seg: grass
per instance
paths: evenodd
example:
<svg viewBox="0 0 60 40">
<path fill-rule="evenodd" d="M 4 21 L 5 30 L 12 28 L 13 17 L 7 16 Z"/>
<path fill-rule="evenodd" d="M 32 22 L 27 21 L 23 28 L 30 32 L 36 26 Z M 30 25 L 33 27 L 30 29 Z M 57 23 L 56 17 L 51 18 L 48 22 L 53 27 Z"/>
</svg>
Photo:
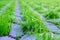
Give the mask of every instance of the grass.
<svg viewBox="0 0 60 40">
<path fill-rule="evenodd" d="M 0 36 L 7 35 L 9 33 L 11 25 L 9 24 L 12 22 L 8 22 L 12 20 L 11 17 L 12 19 L 11 15 L 13 15 L 13 13 L 14 9 L 13 9 L 15 6 L 15 1 L 8 7 L 6 8 L 8 9 L 4 9 L 6 10 L 1 13 L 0 14 Z"/>
<path fill-rule="evenodd" d="M 17 0 L 19 1 L 20 9 L 22 17 L 21 16 L 21 21 L 19 21 L 19 25 L 21 25 L 22 29 L 20 30 L 22 30 L 24 34 L 35 34 L 37 38 L 35 39 L 38 40 L 60 40 L 60 37 L 57 38 L 57 36 L 54 37 L 53 38 L 51 33 L 47 34 L 48 29 L 47 28 L 44 24 L 46 22 L 44 21 L 40 18 L 40 14 L 43 14 L 46 19 L 47 20 L 48 20 L 56 25 L 60 26 L 60 22 L 59 22 L 55 19 L 60 19 L 60 15 L 59 17 L 60 13 L 60 0 L 49 0 L 51 1 L 47 0 L 23 0 L 25 1 L 21 0 Z M 7 10 L 5 10 L 1 13 L 0 14 L 0 36 L 3 35 L 9 34 L 8 33 L 10 29 L 11 25 L 12 24 L 9 24 L 13 22 L 15 18 L 14 17 L 14 13 L 13 15 L 14 11 L 13 13 L 15 6 L 15 0 L 13 0 L 13 2 L 10 6 L 5 9 Z M 0 0 L 0 9 L 4 7 L 2 6 L 4 6 L 12 0 L 7 0 L 3 1 L 5 0 Z M 18 40 L 18 34 L 16 37 L 16 40 Z M 51 20 L 52 19 L 54 20 Z M 41 36 L 41 34 L 42 34 L 42 35 Z"/>
<path fill-rule="evenodd" d="M 55 19 L 60 18 L 59 14 L 55 11 L 54 10 L 50 10 L 48 11 L 44 14 L 44 15 L 46 19 Z"/>
<path fill-rule="evenodd" d="M 40 19 L 39 14 L 34 12 L 30 9 L 29 9 L 28 5 L 22 2 L 20 2 L 20 6 L 22 18 L 22 21 L 20 21 L 20 25 L 22 26 L 22 29 L 25 34 L 32 34 L 37 33 L 41 33 L 45 31 L 46 31 L 46 27 L 44 26 L 44 22 Z M 22 7 L 22 5 L 23 5 L 23 6 Z"/>
<path fill-rule="evenodd" d="M 0 0 L 0 9 L 4 6 L 8 4 L 11 0 Z"/>
<path fill-rule="evenodd" d="M 60 3 L 59 0 L 51 0 L 49 1 L 49 0 L 38 0 L 36 1 L 36 0 L 24 0 L 23 2 L 22 0 L 19 0 L 19 3 L 20 3 L 20 11 L 21 11 L 21 15 L 22 15 L 22 21 L 19 22 L 19 23 L 22 26 L 22 29 L 21 30 L 23 30 L 23 31 L 25 34 L 37 34 L 37 39 L 36 40 L 59 40 L 60 39 L 59 37 L 57 38 L 57 37 L 55 37 L 53 38 L 51 37 L 52 36 L 50 32 L 48 35 L 46 34 L 47 33 L 47 30 L 46 30 L 47 28 L 45 27 L 44 22 L 43 20 L 41 20 L 41 18 L 39 17 L 40 16 L 40 14 L 43 14 L 46 19 L 46 20 L 50 20 L 50 19 L 57 19 L 57 18 L 59 19 L 60 18 L 59 14 L 60 15 L 59 12 L 60 12 Z M 39 36 L 39 34 L 43 33 L 42 36 L 41 35 Z M 53 21 L 53 20 L 52 21 Z M 55 22 L 55 21 L 54 22 Z M 59 23 L 60 24 L 60 23 Z M 45 32 L 46 32 L 46 33 Z M 40 37 L 41 37 L 41 38 Z M 40 38 L 40 39 L 39 39 Z"/>
<path fill-rule="evenodd" d="M 0 15 L 0 35 L 4 35 L 8 33 L 10 25 L 9 27 L 9 25 L 7 16 L 9 15 Z"/>
<path fill-rule="evenodd" d="M 60 4 L 59 0 L 52 0 L 54 1 L 50 0 L 52 1 L 44 0 L 36 0 L 38 1 L 34 0 L 33 1 L 31 0 L 24 0 L 24 2 L 25 2 L 33 8 L 38 12 L 41 13 L 45 13 L 45 12 L 53 9 L 57 11 L 59 10 L 60 5 Z M 56 9 L 57 7 L 58 9 L 58 10 Z"/>
<path fill-rule="evenodd" d="M 15 1 L 4 11 L 5 15 L 7 13 L 9 18 L 9 22 L 13 22 L 15 18 L 14 17 L 14 11 L 15 5 Z"/>
<path fill-rule="evenodd" d="M 36 40 L 60 40 L 60 36 L 54 35 L 51 34 L 53 33 L 47 33 L 45 32 L 41 34 L 37 34 L 36 36 Z"/>
<path fill-rule="evenodd" d="M 46 33 L 38 34 L 36 36 L 36 40 L 52 40 L 52 34 L 50 32 L 49 34 L 45 32 Z"/>
</svg>

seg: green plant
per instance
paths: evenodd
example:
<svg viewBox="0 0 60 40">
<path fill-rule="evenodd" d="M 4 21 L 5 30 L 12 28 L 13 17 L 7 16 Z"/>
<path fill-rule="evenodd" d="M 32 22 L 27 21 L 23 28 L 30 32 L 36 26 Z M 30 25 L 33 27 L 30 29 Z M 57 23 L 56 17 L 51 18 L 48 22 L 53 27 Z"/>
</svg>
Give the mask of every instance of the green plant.
<svg viewBox="0 0 60 40">
<path fill-rule="evenodd" d="M 12 14 L 14 10 L 13 10 L 14 5 L 12 4 L 9 7 L 7 7 L 7 9 L 6 9 L 4 11 L 0 13 L 0 36 L 7 35 L 9 33 L 11 25 L 10 25 L 11 21 L 10 21 L 10 17 L 9 17 L 11 13 L 11 15 L 14 15 Z M 14 1 L 13 3 L 16 2 Z M 9 9 L 9 8 L 11 8 Z M 13 5 L 13 6 L 12 5 Z M 10 9 L 11 9 L 11 10 Z"/>
<path fill-rule="evenodd" d="M 60 37 L 56 37 L 56 35 L 53 40 L 60 40 Z"/>
<path fill-rule="evenodd" d="M 30 9 L 29 8 L 27 4 L 23 4 L 25 3 L 20 1 L 21 5 L 20 4 L 21 10 L 22 19 L 19 24 L 23 27 L 22 28 L 21 31 L 22 29 L 24 33 L 27 34 L 32 34 L 41 33 L 45 31 L 47 31 L 47 29 L 44 24 L 44 23 L 40 18 L 38 13 L 36 13 Z"/>
<path fill-rule="evenodd" d="M 0 35 L 4 35 L 8 34 L 10 27 L 9 22 L 8 24 L 9 19 L 8 21 L 8 15 L 0 15 Z"/>
<path fill-rule="evenodd" d="M 42 12 L 44 15 L 46 19 L 52 19 L 60 18 L 59 14 L 57 13 L 60 12 L 59 8 L 57 7 L 60 7 L 59 4 L 60 6 L 60 1 L 59 3 L 60 0 L 49 0 L 51 1 L 47 0 L 36 0 L 38 1 L 34 0 L 23 0 L 25 1 L 19 0 L 21 13 L 22 17 L 20 22 L 18 23 L 21 25 L 22 29 L 21 30 L 26 34 L 37 34 L 36 38 L 37 36 L 36 40 L 60 40 L 60 39 L 55 37 L 56 38 L 53 37 L 52 39 L 52 33 L 47 33 L 47 31 L 46 33 L 47 29 L 44 24 L 44 21 L 41 20 L 39 16 L 40 16 L 37 12 L 41 12 L 40 13 Z M 48 10 L 44 12 L 44 8 L 48 8 Z M 56 24 L 57 22 L 56 23 L 53 19 L 52 21 L 54 21 Z M 57 33 L 56 31 L 55 35 Z M 59 22 L 58 24 L 60 24 Z M 33 11 L 32 12 L 32 10 L 33 10 Z M 39 34 L 40 34 L 40 35 L 39 36 Z M 36 12 L 35 12 L 35 11 L 36 11 Z"/>
<path fill-rule="evenodd" d="M 19 40 L 19 35 L 16 34 L 16 40 Z"/>
<path fill-rule="evenodd" d="M 55 34 L 54 36 L 52 35 L 52 33 L 49 32 L 49 33 L 44 32 L 44 33 L 41 34 L 36 34 L 36 40 L 60 40 L 60 36 L 56 36 Z M 53 37 L 52 36 L 53 36 Z"/>
<path fill-rule="evenodd" d="M 48 19 L 55 19 L 53 18 L 57 19 L 55 18 L 60 18 L 58 14 L 57 13 L 57 12 L 50 10 L 47 12 L 46 13 L 44 16 Z"/>
</svg>

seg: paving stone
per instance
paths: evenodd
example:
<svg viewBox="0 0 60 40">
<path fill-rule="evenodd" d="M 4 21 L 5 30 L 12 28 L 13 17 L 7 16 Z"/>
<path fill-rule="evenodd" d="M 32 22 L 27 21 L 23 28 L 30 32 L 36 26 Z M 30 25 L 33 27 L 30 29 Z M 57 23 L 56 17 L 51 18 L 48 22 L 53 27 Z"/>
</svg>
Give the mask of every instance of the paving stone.
<svg viewBox="0 0 60 40">
<path fill-rule="evenodd" d="M 34 35 L 25 35 L 20 39 L 18 40 L 35 40 L 36 39 Z"/>
<path fill-rule="evenodd" d="M 59 34 L 60 34 L 60 29 L 57 28 L 57 26 L 49 22 L 45 22 L 45 24 L 47 27 L 49 31 L 56 32 Z"/>
<path fill-rule="evenodd" d="M 15 17 L 15 18 L 14 22 L 17 23 L 20 21 L 21 21 L 21 17 Z"/>
<path fill-rule="evenodd" d="M 21 20 L 20 8 L 17 0 L 16 0 L 16 4 L 14 13 L 15 17 L 16 18 L 14 22 L 17 23 Z"/>
<path fill-rule="evenodd" d="M 20 8 L 17 0 L 16 0 L 16 4 L 14 14 L 16 16 L 21 17 L 20 12 Z"/>
<path fill-rule="evenodd" d="M 10 34 L 12 37 L 16 37 L 16 35 L 22 36 L 23 34 L 23 32 L 19 29 L 21 29 L 20 25 L 16 24 L 12 24 L 10 32 L 9 36 Z"/>
<path fill-rule="evenodd" d="M 0 37 L 0 40 L 16 40 L 12 38 L 7 36 L 2 36 L 4 37 Z"/>
<path fill-rule="evenodd" d="M 60 29 L 56 28 L 58 27 L 52 23 L 48 21 L 44 18 L 43 14 L 40 15 L 43 21 L 44 20 L 45 21 L 45 25 L 46 25 L 49 31 L 56 32 L 59 34 L 60 34 Z M 60 21 L 60 19 L 55 19 L 59 21 L 56 22 Z"/>
</svg>

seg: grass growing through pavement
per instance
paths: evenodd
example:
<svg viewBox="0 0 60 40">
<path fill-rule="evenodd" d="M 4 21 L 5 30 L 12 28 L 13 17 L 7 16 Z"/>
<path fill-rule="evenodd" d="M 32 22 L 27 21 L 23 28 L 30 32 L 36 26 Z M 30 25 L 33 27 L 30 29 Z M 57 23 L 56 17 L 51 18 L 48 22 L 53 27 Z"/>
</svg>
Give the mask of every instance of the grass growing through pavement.
<svg viewBox="0 0 60 40">
<path fill-rule="evenodd" d="M 44 26 L 44 22 L 39 17 L 38 13 L 40 13 L 40 14 L 44 14 L 45 18 L 48 20 L 49 19 L 50 20 L 50 19 L 57 19 L 57 18 L 60 18 L 59 13 L 60 12 L 60 2 L 59 2 L 60 0 L 50 0 L 50 1 L 49 0 L 24 0 L 23 2 L 22 0 L 19 0 L 20 2 L 19 3 L 20 3 L 21 16 L 22 15 L 22 21 L 20 21 L 20 24 L 22 26 L 22 29 L 24 33 L 34 33 L 36 34 L 39 33 L 38 30 L 42 33 L 44 34 L 42 36 L 39 36 L 39 34 L 38 34 L 38 36 L 37 36 L 38 38 L 36 40 L 60 40 L 59 36 L 58 38 L 55 38 L 56 37 L 52 38 L 51 36 L 53 36 L 50 34 L 47 35 L 46 33 L 44 33 L 46 30 L 45 26 Z M 41 29 L 42 28 L 45 31 L 39 30 L 39 28 Z M 30 7 L 33 9 L 34 11 L 31 10 Z M 35 11 L 37 11 L 37 13 Z M 37 25 L 35 26 L 35 25 Z M 43 24 L 42 24 L 43 23 Z M 39 36 L 39 37 L 38 36 Z M 40 37 L 41 37 L 41 38 Z M 39 39 L 40 38 L 40 39 Z"/>
<path fill-rule="evenodd" d="M 20 25 L 22 26 L 22 29 L 25 34 L 32 34 L 41 33 L 45 31 L 47 31 L 47 29 L 44 24 L 44 23 L 40 18 L 39 14 L 34 12 L 34 11 L 31 10 L 27 4 L 26 4 L 22 2 L 24 1 L 20 0 L 20 8 L 22 17 L 22 21 L 20 21 Z"/>
<path fill-rule="evenodd" d="M 43 34 L 39 36 L 39 34 L 37 35 L 37 39 L 36 40 L 60 40 L 60 38 L 56 38 L 55 36 L 54 38 L 51 37 L 52 36 L 51 33 L 47 35 L 45 32 L 47 32 L 47 28 L 45 27 L 44 22 L 40 17 L 40 14 L 44 14 L 45 18 L 48 20 L 49 19 L 50 20 L 50 19 L 54 19 L 54 22 L 53 22 L 53 20 L 51 22 L 55 23 L 55 24 L 60 26 L 60 22 L 59 23 L 55 21 L 55 19 L 57 19 L 58 18 L 59 20 L 60 16 L 59 16 L 60 15 L 59 12 L 60 12 L 60 0 L 51 0 L 49 1 L 49 0 L 24 0 L 23 2 L 22 0 L 19 0 L 19 3 L 20 3 L 20 9 L 21 9 L 22 20 L 19 23 L 22 26 L 22 29 L 21 30 L 23 30 L 24 33 L 26 34 L 37 34 L 37 33 L 44 33 Z M 0 14 L 0 35 L 5 35 L 5 34 L 8 34 L 10 28 L 10 24 L 9 23 L 13 22 L 14 18 L 13 18 L 14 3 L 8 7 L 5 11 Z M 4 5 L 6 5 L 10 0 L 5 0 L 5 1 L 0 0 L 0 3 L 1 5 L 0 6 L 1 9 Z M 36 13 L 35 11 L 37 11 Z M 16 39 L 18 39 L 18 37 Z M 39 39 L 40 37 L 41 39 Z M 4 3 L 1 3 L 4 2 Z M 34 9 L 32 10 L 32 9 Z M 39 14 L 39 13 L 41 13 Z"/>
</svg>

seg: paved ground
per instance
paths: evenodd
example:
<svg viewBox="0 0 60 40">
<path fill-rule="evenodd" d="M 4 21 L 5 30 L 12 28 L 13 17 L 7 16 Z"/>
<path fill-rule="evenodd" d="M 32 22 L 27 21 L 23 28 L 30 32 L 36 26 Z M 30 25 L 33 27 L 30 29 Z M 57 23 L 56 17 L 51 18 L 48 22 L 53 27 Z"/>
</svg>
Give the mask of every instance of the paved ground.
<svg viewBox="0 0 60 40">
<path fill-rule="evenodd" d="M 16 35 L 18 35 L 23 37 L 18 39 L 19 40 L 31 40 L 31 36 L 33 40 L 35 40 L 35 36 L 33 35 L 25 35 L 23 33 L 22 31 L 19 31 L 21 27 L 21 26 L 16 23 L 18 22 L 21 20 L 20 9 L 19 5 L 17 0 L 16 1 L 16 5 L 14 13 L 15 18 L 15 22 L 14 20 L 15 23 L 12 23 L 10 32 L 8 36 L 4 36 L 0 37 L 0 40 L 17 40 L 15 39 Z M 57 28 L 57 26 L 49 22 L 45 21 L 45 24 L 48 28 L 50 32 L 51 29 L 52 32 L 56 32 L 58 29 L 58 34 L 60 34 L 60 29 Z M 41 17 L 44 21 L 45 19 L 42 14 Z M 5 6 L 4 9 L 6 8 Z M 8 3 L 7 5 L 9 5 Z M 25 36 L 23 36 L 21 35 L 23 35 Z"/>
</svg>

